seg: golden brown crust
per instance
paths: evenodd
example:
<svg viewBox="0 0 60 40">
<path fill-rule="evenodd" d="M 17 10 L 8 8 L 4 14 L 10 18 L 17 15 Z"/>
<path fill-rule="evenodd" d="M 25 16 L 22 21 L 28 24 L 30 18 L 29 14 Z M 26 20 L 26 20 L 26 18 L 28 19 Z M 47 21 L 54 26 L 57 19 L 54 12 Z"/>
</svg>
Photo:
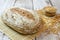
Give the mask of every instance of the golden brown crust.
<svg viewBox="0 0 60 40">
<path fill-rule="evenodd" d="M 46 12 L 44 12 L 44 10 L 38 10 L 37 12 L 38 12 L 39 15 L 41 15 L 41 18 L 43 21 L 44 22 L 44 27 L 42 27 L 42 29 L 40 29 L 42 34 L 43 32 L 47 32 L 49 35 L 50 33 L 57 34 L 60 32 L 60 14 L 56 14 L 53 17 L 52 14 L 51 15 L 46 16 L 47 13 Z M 50 9 L 50 7 L 48 7 L 47 11 L 49 11 L 51 13 L 52 12 L 52 13 L 56 11 L 55 9 L 53 10 L 53 7 Z M 51 16 L 50 18 L 49 16 Z M 50 10 L 52 10 L 50 11 Z"/>
<path fill-rule="evenodd" d="M 48 7 L 45 7 L 42 9 L 46 12 L 45 15 L 51 17 L 56 15 L 56 8 L 51 6 L 46 6 Z"/>
<path fill-rule="evenodd" d="M 56 13 L 56 8 L 51 6 L 48 6 L 43 8 L 46 12 L 55 13 Z"/>
<path fill-rule="evenodd" d="M 3 14 L 2 18 L 4 23 L 6 24 L 13 29 L 20 33 L 25 34 L 32 34 L 37 32 L 40 31 L 41 27 L 43 27 L 42 21 L 40 17 L 37 13 L 33 11 L 33 12 L 23 9 L 17 8 L 12 8 L 11 10 L 11 8 L 7 10 L 8 11 L 4 13 L 6 14 Z M 32 17 L 30 17 L 26 16 L 28 15 Z M 24 14 L 23 15 L 23 13 L 24 13 Z"/>
<path fill-rule="evenodd" d="M 33 19 L 34 21 L 34 16 L 29 12 L 25 10 L 23 10 L 19 8 L 14 8 L 10 9 L 12 12 L 15 12 L 23 16 L 25 16 L 29 19 Z"/>
</svg>

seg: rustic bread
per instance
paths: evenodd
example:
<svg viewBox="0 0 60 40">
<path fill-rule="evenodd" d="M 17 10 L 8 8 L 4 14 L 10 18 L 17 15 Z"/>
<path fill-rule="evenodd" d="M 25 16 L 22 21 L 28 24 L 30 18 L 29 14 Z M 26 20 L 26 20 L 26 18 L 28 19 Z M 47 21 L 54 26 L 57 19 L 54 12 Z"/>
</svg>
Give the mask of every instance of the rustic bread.
<svg viewBox="0 0 60 40">
<path fill-rule="evenodd" d="M 39 13 L 39 11 L 42 12 L 42 13 L 39 14 L 43 14 L 49 17 L 55 16 L 56 15 L 56 11 L 58 10 L 55 7 L 49 6 L 43 8 L 42 10 L 38 10 Z M 43 12 L 42 11 L 43 11 Z M 44 12 L 44 13 L 43 13 Z"/>
<path fill-rule="evenodd" d="M 58 34 L 60 32 L 60 14 L 58 14 L 56 13 L 56 9 L 54 7 L 49 6 L 42 9 L 42 10 L 37 10 L 38 14 L 40 15 L 42 20 L 43 20 L 44 23 L 44 27 L 42 27 L 42 29 L 39 29 L 43 31 L 41 33 L 45 32 L 45 33 L 49 33 L 47 35 L 51 33 L 53 33 L 53 34 Z M 50 14 L 49 13 L 50 13 Z M 48 14 L 49 14 L 49 15 Z"/>
<path fill-rule="evenodd" d="M 10 8 L 6 10 L 5 11 L 3 15 L 2 14 L 2 18 L 3 22 L 13 29 L 20 33 L 25 34 L 32 34 L 38 32 L 42 26 L 42 21 L 39 15 L 38 13 L 37 15 L 37 12 L 29 10 L 24 8 L 13 7 L 11 8 Z"/>
<path fill-rule="evenodd" d="M 48 7 L 44 7 L 43 10 L 47 13 L 44 15 L 51 17 L 56 15 L 57 8 L 56 10 L 56 8 L 51 6 L 46 6 Z"/>
</svg>

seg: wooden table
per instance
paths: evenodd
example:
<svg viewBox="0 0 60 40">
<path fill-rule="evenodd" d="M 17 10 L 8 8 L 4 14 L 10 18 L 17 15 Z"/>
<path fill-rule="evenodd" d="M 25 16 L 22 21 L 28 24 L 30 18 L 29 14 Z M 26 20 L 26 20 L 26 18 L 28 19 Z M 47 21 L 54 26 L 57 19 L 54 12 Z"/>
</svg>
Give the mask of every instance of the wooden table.
<svg viewBox="0 0 60 40">
<path fill-rule="evenodd" d="M 7 8 L 14 6 L 22 7 L 26 8 L 30 10 L 36 10 L 41 9 L 49 4 L 47 4 L 48 2 L 46 4 L 46 0 L 0 0 L 0 15 L 4 13 L 2 12 Z M 44 36 L 43 34 L 39 37 L 34 37 L 36 38 L 32 40 L 59 40 L 56 35 L 55 37 L 53 34 L 46 36 Z M 60 7 L 59 5 L 60 1 L 58 0 L 59 1 L 55 0 L 52 0 L 53 5 L 56 7 L 57 7 L 59 13 L 60 11 L 59 7 Z M 2 39 L 7 40 L 11 40 L 0 31 L 0 40 L 4 40 Z M 56 1 L 57 1 L 57 2 L 56 3 Z M 58 5 L 57 6 L 57 4 L 58 4 Z"/>
</svg>

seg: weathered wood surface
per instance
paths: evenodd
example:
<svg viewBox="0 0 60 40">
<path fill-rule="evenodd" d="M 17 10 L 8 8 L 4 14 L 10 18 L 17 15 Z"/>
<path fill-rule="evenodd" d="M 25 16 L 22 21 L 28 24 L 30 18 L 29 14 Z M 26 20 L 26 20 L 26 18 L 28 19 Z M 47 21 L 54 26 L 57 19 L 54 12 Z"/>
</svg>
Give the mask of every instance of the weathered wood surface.
<svg viewBox="0 0 60 40">
<path fill-rule="evenodd" d="M 12 6 L 24 7 L 24 8 L 30 9 L 30 10 L 38 10 L 38 9 L 41 9 L 49 4 L 49 1 L 48 0 L 0 0 L 0 16 L 3 12 L 5 9 L 11 7 Z M 33 40 L 60 40 L 57 38 L 57 36 L 55 36 L 53 34 L 52 35 L 44 36 L 42 35 L 38 37 L 36 37 Z M 55 6 L 58 9 L 58 12 L 60 12 L 60 9 L 59 8 L 60 8 L 60 6 L 59 6 L 60 4 L 59 4 L 60 3 L 60 0 L 51 0 L 54 7 Z M 3 36 L 3 33 L 0 33 L 0 40 L 3 40 L 3 37 L 2 37 Z M 7 40 L 6 37 L 5 40 Z M 53 36 L 51 37 L 51 36 Z M 47 2 L 46 1 L 47 1 Z M 9 40 L 9 39 L 8 39 Z M 31 40 L 32 40 L 32 39 Z"/>
</svg>

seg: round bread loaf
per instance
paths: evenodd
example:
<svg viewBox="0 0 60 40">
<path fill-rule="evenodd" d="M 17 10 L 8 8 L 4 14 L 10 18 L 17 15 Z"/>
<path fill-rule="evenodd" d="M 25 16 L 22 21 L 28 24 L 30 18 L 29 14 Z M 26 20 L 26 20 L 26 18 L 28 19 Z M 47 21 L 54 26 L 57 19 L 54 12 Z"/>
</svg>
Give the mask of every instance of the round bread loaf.
<svg viewBox="0 0 60 40">
<path fill-rule="evenodd" d="M 30 10 L 22 8 L 14 7 L 7 9 L 2 16 L 2 18 L 3 22 L 13 29 L 20 33 L 25 34 L 32 34 L 38 32 L 39 30 L 42 26 L 42 21 L 39 15 L 38 13 L 37 15 L 37 12 Z"/>
<path fill-rule="evenodd" d="M 48 7 L 44 7 L 43 10 L 45 11 L 45 15 L 51 17 L 55 16 L 56 14 L 57 9 L 56 8 L 51 6 L 46 6 Z"/>
</svg>

